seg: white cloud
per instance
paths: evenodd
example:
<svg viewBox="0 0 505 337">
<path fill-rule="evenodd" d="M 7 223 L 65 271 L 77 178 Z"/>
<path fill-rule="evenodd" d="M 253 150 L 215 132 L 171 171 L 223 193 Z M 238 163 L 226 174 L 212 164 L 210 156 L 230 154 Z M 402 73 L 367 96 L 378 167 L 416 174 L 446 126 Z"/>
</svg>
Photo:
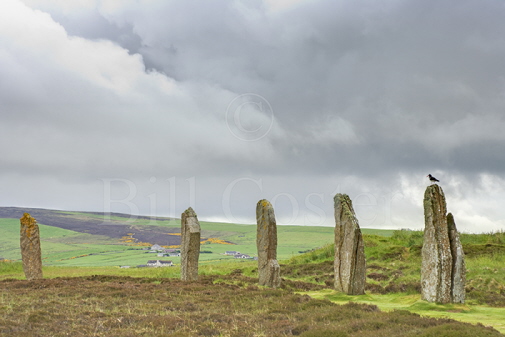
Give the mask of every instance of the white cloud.
<svg viewBox="0 0 505 337">
<path fill-rule="evenodd" d="M 72 13 L 76 11 L 81 11 L 92 10 L 97 4 L 98 0 L 74 0 L 70 1 L 60 0 L 22 0 L 23 3 L 30 7 L 35 8 L 47 10 L 57 10 L 62 12 L 68 14 Z"/>
<path fill-rule="evenodd" d="M 160 164 L 159 169 L 184 170 L 190 161 L 198 165 L 205 163 L 210 155 L 220 158 L 245 158 L 260 151 L 264 157 L 270 149 L 268 142 L 257 142 L 249 146 L 236 139 L 228 129 L 224 118 L 227 105 L 237 94 L 207 86 L 180 83 L 156 71 L 146 71 L 140 55 L 132 55 L 114 42 L 103 40 L 94 41 L 68 35 L 63 27 L 52 20 L 49 15 L 26 7 L 19 2 L 9 1 L 0 15 L 0 33 L 3 43 L 1 72 L 13 80 L 9 85 L 5 84 L 9 97 L 5 97 L 4 113 L 15 123 L 26 122 L 31 134 L 12 143 L 4 143 L 5 159 L 11 163 L 49 172 L 55 167 L 94 175 L 115 172 L 137 172 L 141 165 L 154 160 Z M 14 137 L 15 130 L 10 123 L 3 123 L 3 137 Z M 9 92 L 25 94 L 15 99 Z"/>
<path fill-rule="evenodd" d="M 452 172 L 440 171 L 436 171 L 432 174 L 442 181 L 438 184 L 442 187 L 445 195 L 447 206 L 447 211 L 452 213 L 455 218 L 456 225 L 459 231 L 470 233 L 489 232 L 503 230 L 505 223 L 501 209 L 501 204 L 505 197 L 505 181 L 498 176 L 490 174 L 481 174 L 474 178 L 473 182 L 468 180 L 465 176 Z M 424 193 L 425 187 L 429 182 L 427 178 L 424 179 L 424 183 L 420 184 L 419 177 L 408 176 L 402 173 L 400 190 L 405 203 L 403 207 L 412 207 L 412 211 L 417 208 L 418 219 L 418 223 L 416 227 L 412 220 L 408 218 L 413 212 L 407 212 L 403 221 L 411 227 L 423 228 L 424 224 L 424 219 L 422 218 Z"/>
<path fill-rule="evenodd" d="M 39 61 L 42 66 L 71 74 L 88 82 L 93 86 L 111 90 L 111 94 L 129 95 L 148 90 L 162 89 L 163 94 L 178 94 L 176 86 L 171 79 L 153 72 L 147 74 L 140 54 L 131 55 L 124 49 L 110 41 L 91 41 L 78 37 L 68 36 L 64 28 L 53 21 L 50 16 L 45 13 L 34 11 L 20 4 L 9 0 L 12 5 L 10 10 L 2 11 L 0 28 L 5 48 L 14 52 L 30 62 Z"/>
</svg>

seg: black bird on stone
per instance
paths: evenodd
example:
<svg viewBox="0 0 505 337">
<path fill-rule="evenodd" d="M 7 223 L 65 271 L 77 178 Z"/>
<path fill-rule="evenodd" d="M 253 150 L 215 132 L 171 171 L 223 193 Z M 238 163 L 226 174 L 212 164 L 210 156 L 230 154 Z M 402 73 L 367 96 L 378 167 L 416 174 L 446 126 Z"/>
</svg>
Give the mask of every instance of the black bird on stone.
<svg viewBox="0 0 505 337">
<path fill-rule="evenodd" d="M 427 177 L 429 178 L 430 182 L 435 183 L 435 182 L 439 182 L 439 180 L 434 177 L 430 174 L 429 173 Z"/>
</svg>

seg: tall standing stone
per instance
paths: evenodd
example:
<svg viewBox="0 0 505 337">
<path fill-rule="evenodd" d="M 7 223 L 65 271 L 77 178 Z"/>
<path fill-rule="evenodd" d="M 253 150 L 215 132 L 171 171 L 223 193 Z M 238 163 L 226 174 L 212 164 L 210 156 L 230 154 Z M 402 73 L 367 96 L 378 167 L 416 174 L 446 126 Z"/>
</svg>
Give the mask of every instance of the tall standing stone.
<svg viewBox="0 0 505 337">
<path fill-rule="evenodd" d="M 27 280 L 35 280 L 43 278 L 42 271 L 40 236 L 39 228 L 35 219 L 25 212 L 23 216 L 20 220 L 20 245 L 24 272 Z"/>
<path fill-rule="evenodd" d="M 181 280 L 186 281 L 194 281 L 198 279 L 198 263 L 200 251 L 200 225 L 196 214 L 191 207 L 182 213 L 181 218 Z"/>
<path fill-rule="evenodd" d="M 258 271 L 259 275 L 259 285 L 261 285 L 275 288 L 280 286 L 281 281 L 280 272 L 280 266 L 276 258 L 277 242 L 277 234 L 276 221 L 273 207 L 269 201 L 263 199 L 258 202 L 256 208 L 257 230 Z"/>
<path fill-rule="evenodd" d="M 334 196 L 335 218 L 336 223 L 335 230 L 335 257 L 334 261 L 335 281 L 334 285 L 336 290 L 343 292 L 350 295 L 357 295 L 364 294 L 365 290 L 366 272 L 366 262 L 364 250 L 364 244 L 360 228 L 349 196 L 345 194 L 338 194 Z"/>
<path fill-rule="evenodd" d="M 466 269 L 463 249 L 453 216 L 450 212 L 447 216 L 447 220 L 450 244 L 451 246 L 452 264 L 451 292 L 452 303 L 464 303 L 465 301 Z"/>
<path fill-rule="evenodd" d="M 422 250 L 422 260 L 421 277 L 422 299 L 429 302 L 444 303 L 451 303 L 451 298 L 452 278 L 453 262 L 447 222 L 447 212 L 445 196 L 441 187 L 437 183 L 427 187 L 424 197 L 424 209 L 425 221 L 424 240 Z"/>
</svg>

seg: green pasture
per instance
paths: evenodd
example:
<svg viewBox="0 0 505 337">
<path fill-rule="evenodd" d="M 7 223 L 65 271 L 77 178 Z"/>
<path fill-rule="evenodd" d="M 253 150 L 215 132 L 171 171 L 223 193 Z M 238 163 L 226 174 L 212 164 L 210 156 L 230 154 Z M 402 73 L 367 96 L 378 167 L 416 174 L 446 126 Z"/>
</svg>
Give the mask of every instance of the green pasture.
<svg viewBox="0 0 505 337">
<path fill-rule="evenodd" d="M 111 266 L 128 265 L 133 266 L 146 264 L 148 260 L 155 259 L 171 260 L 176 264 L 180 263 L 180 257 L 159 257 L 155 254 L 147 253 L 138 246 L 131 246 L 121 243 L 117 240 L 102 236 L 80 233 L 43 224 L 39 224 L 41 239 L 42 258 L 45 265 L 74 266 Z M 236 251 L 253 256 L 257 256 L 256 241 L 256 226 L 235 224 L 206 222 L 202 221 L 201 226 L 203 238 L 216 238 L 234 243 L 232 244 L 204 244 L 201 249 L 213 253 L 200 255 L 200 261 L 226 262 L 235 258 L 223 255 L 227 251 Z M 333 241 L 333 227 L 278 226 L 278 260 L 285 260 L 300 254 L 299 252 L 319 248 Z M 0 219 L 0 257 L 16 261 L 21 259 L 19 244 L 19 219 Z M 63 214 L 74 217 L 102 218 L 102 215 L 74 212 L 60 212 Z M 155 224 L 180 229 L 180 220 L 173 220 L 162 221 L 158 219 Z M 140 225 L 153 225 L 148 219 L 137 219 L 131 224 Z M 111 216 L 112 221 L 124 222 L 125 217 Z"/>
<path fill-rule="evenodd" d="M 121 268 L 118 266 L 43 266 L 43 272 L 44 278 L 69 277 L 82 277 L 96 275 L 109 275 L 135 277 L 150 278 L 180 278 L 180 266 L 177 265 L 173 267 L 153 268 Z M 236 269 L 242 269 L 245 275 L 253 277 L 257 277 L 257 273 L 250 272 L 257 267 L 257 262 L 252 260 L 248 260 L 229 259 L 227 260 L 219 261 L 220 263 L 210 260 L 202 261 L 199 265 L 199 275 L 225 275 Z M 23 271 L 21 262 L 4 262 L 0 261 L 0 280 L 5 279 L 26 279 Z"/>
<path fill-rule="evenodd" d="M 372 304 L 378 306 L 382 311 L 405 310 L 424 316 L 439 318 L 447 318 L 474 324 L 480 323 L 486 326 L 491 326 L 505 334 L 505 308 L 496 308 L 474 304 L 471 301 L 464 304 L 441 304 L 431 303 L 421 300 L 420 294 L 395 293 L 382 295 L 378 294 L 369 294 L 353 296 L 339 293 L 334 290 L 325 289 L 319 291 L 299 292 L 318 299 L 326 299 L 338 304 L 344 304 L 350 302 Z"/>
<path fill-rule="evenodd" d="M 49 255 L 57 254 L 64 252 L 75 250 L 75 245 L 84 244 L 87 242 L 110 242 L 106 238 L 89 235 L 45 225 L 39 223 L 39 227 L 42 244 L 44 247 L 44 254 Z M 20 248 L 20 224 L 18 219 L 0 219 L 0 256 L 10 260 L 17 260 L 21 259 Z"/>
<path fill-rule="evenodd" d="M 20 249 L 19 247 L 20 243 L 20 227 L 19 220 L 9 219 L 0 219 L 0 257 L 11 260 L 17 260 L 21 258 Z"/>
</svg>

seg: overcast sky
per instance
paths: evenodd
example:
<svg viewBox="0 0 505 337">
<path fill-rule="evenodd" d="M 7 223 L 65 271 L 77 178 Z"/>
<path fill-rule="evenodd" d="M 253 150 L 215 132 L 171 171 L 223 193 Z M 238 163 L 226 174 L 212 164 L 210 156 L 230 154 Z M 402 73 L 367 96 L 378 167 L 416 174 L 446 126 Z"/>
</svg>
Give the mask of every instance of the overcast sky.
<svg viewBox="0 0 505 337">
<path fill-rule="evenodd" d="M 505 2 L 501 0 L 467 0 L 371 1 L 249 0 L 179 1 L 157 0 L 1 0 L 0 9 L 0 205 L 90 211 L 114 211 L 138 214 L 177 217 L 191 205 L 201 220 L 254 223 L 256 202 L 265 197 L 274 204 L 278 224 L 333 225 L 333 195 L 346 192 L 352 198 L 361 228 L 424 228 L 422 202 L 429 172 L 439 179 L 460 232 L 505 231 Z"/>
</svg>

